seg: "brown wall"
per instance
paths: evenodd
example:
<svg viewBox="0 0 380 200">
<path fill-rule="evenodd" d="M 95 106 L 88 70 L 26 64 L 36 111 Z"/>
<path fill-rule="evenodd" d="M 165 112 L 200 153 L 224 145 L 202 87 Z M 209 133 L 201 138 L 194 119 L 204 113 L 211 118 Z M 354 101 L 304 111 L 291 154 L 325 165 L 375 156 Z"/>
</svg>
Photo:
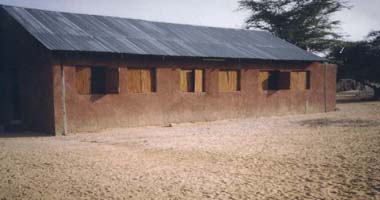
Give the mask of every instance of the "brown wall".
<svg viewBox="0 0 380 200">
<path fill-rule="evenodd" d="M 221 62 L 213 61 L 205 61 L 195 58 L 135 57 L 126 57 L 119 55 L 72 53 L 51 53 L 13 20 L 4 14 L 0 9 L 1 29 L 0 36 L 1 41 L 0 78 L 1 89 L 0 102 L 0 124 L 9 125 L 12 118 L 11 108 L 9 71 L 13 68 L 18 68 L 20 76 L 19 82 L 20 88 L 20 106 L 22 123 L 21 128 L 27 130 L 59 134 L 63 133 L 65 121 L 67 133 L 86 131 L 93 131 L 105 128 L 147 125 L 162 125 L 170 123 L 217 120 L 222 119 L 251 117 L 332 111 L 335 109 L 335 89 L 336 67 L 332 65 L 327 66 L 319 63 L 307 63 L 273 62 L 238 60 L 229 60 Z M 98 95 L 81 95 L 77 93 L 75 81 L 75 65 L 120 67 L 120 94 Z M 266 92 L 261 90 L 258 82 L 259 70 L 264 69 L 306 69 L 311 71 L 311 89 L 306 91 L 283 90 L 274 92 Z M 127 94 L 126 89 L 126 67 L 150 67 L 157 68 L 157 92 L 148 94 Z M 206 92 L 201 94 L 179 92 L 179 69 L 183 67 L 201 67 L 205 69 L 206 83 Z M 229 93 L 218 93 L 218 69 L 237 68 L 241 69 L 241 91 Z M 64 85 L 61 75 L 65 74 Z"/>
<path fill-rule="evenodd" d="M 326 65 L 326 112 L 335 111 L 336 107 L 336 96 L 337 70 L 337 65 L 329 64 L 330 65 Z"/>
<path fill-rule="evenodd" d="M 1 55 L 0 64 L 1 71 L 0 78 L 0 83 L 2 87 L 0 98 L 0 125 L 4 125 L 9 130 L 24 130 L 50 133 L 54 133 L 54 112 L 52 88 L 52 69 L 50 61 L 50 55 L 47 49 L 45 48 L 11 18 L 0 9 L 0 23 L 1 29 L 7 31 L 1 31 L 0 36 L 1 41 L 0 54 Z M 19 77 L 17 81 L 19 86 L 18 94 L 20 103 L 19 105 L 21 125 L 11 125 L 13 112 L 12 111 L 12 90 L 11 84 L 12 80 L 11 73 L 11 69 L 16 69 Z"/>
<path fill-rule="evenodd" d="M 65 77 L 65 98 L 67 129 L 67 133 L 87 131 L 94 131 L 105 128 L 147 125 L 162 125 L 170 123 L 204 121 L 234 118 L 254 117 L 276 115 L 283 115 L 301 113 L 311 113 L 335 110 L 335 71 L 335 66 L 327 66 L 328 81 L 326 89 L 327 96 L 325 109 L 325 88 L 324 83 L 325 65 L 318 63 L 287 63 L 283 64 L 253 61 L 245 61 L 205 62 L 188 59 L 173 59 L 169 60 L 128 58 L 98 58 L 83 56 L 67 56 L 62 66 L 57 61 L 53 68 L 54 78 L 55 117 L 56 121 L 55 126 L 57 134 L 63 133 L 63 109 L 61 69 L 63 65 Z M 120 94 L 96 95 L 81 95 L 76 92 L 75 65 L 120 67 Z M 261 91 L 258 80 L 258 76 L 261 69 L 306 69 L 311 71 L 311 89 L 306 91 L 283 90 L 272 92 Z M 157 92 L 145 94 L 127 94 L 126 89 L 126 69 L 128 67 L 157 67 Z M 180 92 L 179 67 L 200 67 L 205 68 L 206 83 L 206 92 L 202 94 Z M 237 67 L 241 69 L 241 91 L 228 93 L 218 93 L 218 69 Z"/>
</svg>

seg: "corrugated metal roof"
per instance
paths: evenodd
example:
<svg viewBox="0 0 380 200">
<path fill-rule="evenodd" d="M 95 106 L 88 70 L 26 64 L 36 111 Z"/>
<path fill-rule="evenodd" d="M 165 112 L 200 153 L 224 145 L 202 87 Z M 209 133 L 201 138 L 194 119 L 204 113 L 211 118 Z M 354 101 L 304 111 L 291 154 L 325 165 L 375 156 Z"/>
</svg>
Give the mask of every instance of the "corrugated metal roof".
<svg viewBox="0 0 380 200">
<path fill-rule="evenodd" d="M 2 6 L 8 13 L 39 41 L 50 50 L 120 53 L 142 55 L 179 56 L 189 57 L 222 58 L 258 59 L 273 60 L 287 60 L 320 61 L 324 59 L 301 49 L 283 40 L 278 38 L 267 32 L 250 30 L 221 28 L 166 23 L 114 17 L 89 15 L 47 11 L 9 6 Z"/>
</svg>

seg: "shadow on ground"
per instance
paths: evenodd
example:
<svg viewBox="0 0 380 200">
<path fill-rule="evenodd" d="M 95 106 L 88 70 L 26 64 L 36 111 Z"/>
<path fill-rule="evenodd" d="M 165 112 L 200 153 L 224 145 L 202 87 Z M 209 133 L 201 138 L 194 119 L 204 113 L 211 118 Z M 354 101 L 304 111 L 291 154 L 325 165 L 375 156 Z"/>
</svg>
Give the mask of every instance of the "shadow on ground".
<svg viewBox="0 0 380 200">
<path fill-rule="evenodd" d="M 341 98 L 336 100 L 337 103 L 359 103 L 372 102 L 377 101 L 379 100 L 374 100 L 373 97 L 369 97 L 365 98 L 358 98 L 354 99 L 356 98 L 345 99 Z"/>
<path fill-rule="evenodd" d="M 15 138 L 32 137 L 49 137 L 53 135 L 45 134 L 47 133 L 33 132 L 0 132 L 0 138 Z"/>
<path fill-rule="evenodd" d="M 342 127 L 362 127 L 360 128 L 369 127 L 375 127 L 380 126 L 380 121 L 369 120 L 355 119 L 337 119 L 319 118 L 321 119 L 317 119 L 305 120 L 297 122 L 299 125 L 313 128 L 320 127 L 327 127 L 331 126 Z"/>
<path fill-rule="evenodd" d="M 370 101 L 374 101 L 373 94 L 372 92 L 356 90 L 351 90 L 353 91 L 346 91 L 336 93 L 337 103 L 360 103 Z"/>
</svg>

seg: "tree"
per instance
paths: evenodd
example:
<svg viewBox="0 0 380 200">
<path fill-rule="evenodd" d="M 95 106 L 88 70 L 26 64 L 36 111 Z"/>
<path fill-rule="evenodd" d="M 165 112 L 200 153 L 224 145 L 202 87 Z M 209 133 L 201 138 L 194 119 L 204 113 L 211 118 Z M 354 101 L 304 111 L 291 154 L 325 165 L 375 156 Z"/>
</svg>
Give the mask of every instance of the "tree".
<svg viewBox="0 0 380 200">
<path fill-rule="evenodd" d="M 329 49 L 335 41 L 342 36 L 334 32 L 340 25 L 340 20 L 332 20 L 331 16 L 335 13 L 349 7 L 346 1 L 342 0 L 240 0 L 239 3 L 241 9 L 246 9 L 252 12 L 251 16 L 246 21 L 246 28 L 256 28 L 268 31 L 279 37 L 284 39 L 306 50 L 310 50 L 316 52 L 323 52 Z"/>
<path fill-rule="evenodd" d="M 339 67 L 338 78 L 346 78 L 353 79 L 366 85 L 370 87 L 374 90 L 374 99 L 380 99 L 380 31 L 374 31 L 367 35 L 367 40 L 356 42 L 344 42 L 340 45 L 336 46 L 334 50 L 331 53 L 329 57 L 337 63 Z"/>
</svg>

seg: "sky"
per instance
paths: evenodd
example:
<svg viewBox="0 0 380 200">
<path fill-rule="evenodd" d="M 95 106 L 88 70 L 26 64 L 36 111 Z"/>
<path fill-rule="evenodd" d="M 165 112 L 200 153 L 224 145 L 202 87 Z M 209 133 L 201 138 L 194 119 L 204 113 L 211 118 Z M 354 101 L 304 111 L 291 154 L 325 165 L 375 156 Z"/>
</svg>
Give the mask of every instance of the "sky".
<svg viewBox="0 0 380 200">
<path fill-rule="evenodd" d="M 234 28 L 240 28 L 244 27 L 244 22 L 250 12 L 238 9 L 238 0 L 0 0 L 0 4 L 11 5 L 49 10 L 102 15 L 115 16 L 156 21 L 186 24 Z M 349 10 L 345 10 L 338 13 L 333 17 L 342 21 L 341 29 L 337 32 L 344 34 L 346 40 L 354 41 L 364 39 L 367 34 L 372 30 L 380 30 L 380 0 L 347 0 L 353 7 Z"/>
</svg>

